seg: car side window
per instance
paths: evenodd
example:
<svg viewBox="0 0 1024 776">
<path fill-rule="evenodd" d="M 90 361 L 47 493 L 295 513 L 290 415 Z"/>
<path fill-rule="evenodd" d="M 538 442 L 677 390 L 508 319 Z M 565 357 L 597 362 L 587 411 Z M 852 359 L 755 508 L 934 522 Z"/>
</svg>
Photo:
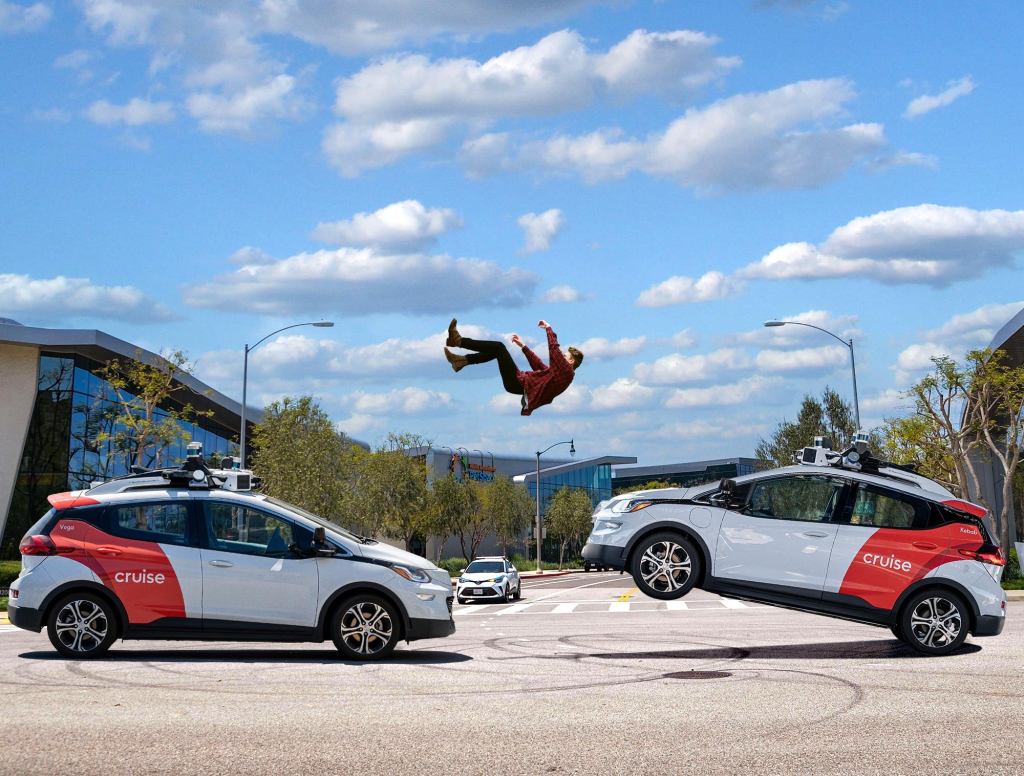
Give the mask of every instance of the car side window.
<svg viewBox="0 0 1024 776">
<path fill-rule="evenodd" d="M 769 518 L 815 522 L 826 522 L 830 520 L 842 494 L 843 485 L 841 481 L 825 477 L 803 475 L 765 480 L 753 485 L 745 513 L 753 516 Z"/>
<path fill-rule="evenodd" d="M 896 528 L 924 528 L 928 525 L 931 510 L 927 504 L 920 499 L 875 487 L 862 484 L 858 486 L 849 524 L 873 527 Z"/>
<path fill-rule="evenodd" d="M 136 540 L 172 544 L 185 545 L 189 543 L 189 506 L 187 502 L 171 502 L 116 505 L 110 508 L 108 521 L 110 533 L 119 537 Z"/>
<path fill-rule="evenodd" d="M 209 549 L 234 553 L 275 557 L 286 557 L 292 555 L 290 548 L 293 544 L 306 549 L 312 544 L 313 536 L 312 531 L 268 512 L 225 502 L 206 502 L 204 508 L 206 538 Z"/>
</svg>

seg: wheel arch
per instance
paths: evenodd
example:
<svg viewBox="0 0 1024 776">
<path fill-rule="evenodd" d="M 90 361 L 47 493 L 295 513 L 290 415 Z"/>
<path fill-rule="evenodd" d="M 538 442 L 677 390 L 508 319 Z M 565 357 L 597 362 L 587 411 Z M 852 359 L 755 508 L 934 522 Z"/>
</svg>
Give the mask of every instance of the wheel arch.
<svg viewBox="0 0 1024 776">
<path fill-rule="evenodd" d="M 395 607 L 399 614 L 401 632 L 398 638 L 407 640 L 410 629 L 410 618 L 406 608 L 399 598 L 390 590 L 382 585 L 371 582 L 362 581 L 350 583 L 338 589 L 328 597 L 320 611 L 317 624 L 317 637 L 323 641 L 326 635 L 329 618 L 338 606 L 346 599 L 357 593 L 370 593 L 384 598 Z"/>
<path fill-rule="evenodd" d="M 123 605 L 118 598 L 110 589 L 103 585 L 95 582 L 84 580 L 74 580 L 62 584 L 55 588 L 47 594 L 39 608 L 42 626 L 47 627 L 51 611 L 55 603 L 67 595 L 80 591 L 92 593 L 102 598 L 112 606 L 117 620 L 116 624 L 118 637 L 122 636 L 129 623 L 127 613 Z"/>
<path fill-rule="evenodd" d="M 902 618 L 904 609 L 911 598 L 919 593 L 931 590 L 944 590 L 954 593 L 966 602 L 970 619 L 968 631 L 973 634 L 981 615 L 980 609 L 974 597 L 966 587 L 952 579 L 937 577 L 928 577 L 919 580 L 910 585 L 899 597 L 892 608 L 893 620 L 897 625 Z"/>
<path fill-rule="evenodd" d="M 631 565 L 633 554 L 640 542 L 653 534 L 665 531 L 672 531 L 683 535 L 694 542 L 702 554 L 702 566 L 701 577 L 697 582 L 696 587 L 703 587 L 711 572 L 711 560 L 709 548 L 703 538 L 694 530 L 688 526 L 675 521 L 659 521 L 645 526 L 629 541 L 623 554 L 624 562 L 624 569 L 628 572 Z"/>
</svg>

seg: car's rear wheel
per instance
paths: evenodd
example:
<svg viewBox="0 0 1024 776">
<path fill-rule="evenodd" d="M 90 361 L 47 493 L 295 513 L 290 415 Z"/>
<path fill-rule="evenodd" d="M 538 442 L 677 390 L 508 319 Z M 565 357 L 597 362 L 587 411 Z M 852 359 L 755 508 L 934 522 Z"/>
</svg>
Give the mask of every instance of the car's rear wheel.
<svg viewBox="0 0 1024 776">
<path fill-rule="evenodd" d="M 400 637 L 399 617 L 394 605 L 379 596 L 368 594 L 356 594 L 345 601 L 335 610 L 331 623 L 331 636 L 338 650 L 346 657 L 353 660 L 375 660 L 388 656 L 394 649 Z"/>
<path fill-rule="evenodd" d="M 964 642 L 968 634 L 970 613 L 966 604 L 960 596 L 950 591 L 933 589 L 924 591 L 914 596 L 906 603 L 901 612 L 898 628 L 901 637 L 907 644 L 920 653 L 935 656 L 946 655 L 958 649 Z"/>
<path fill-rule="evenodd" d="M 700 577 L 702 569 L 702 556 L 691 540 L 681 534 L 673 532 L 660 532 L 647 537 L 638 544 L 633 553 L 630 564 L 630 572 L 636 585 L 645 595 L 660 599 L 677 599 L 687 594 L 694 586 Z"/>
<path fill-rule="evenodd" d="M 503 601 L 506 603 L 513 601 L 513 592 L 510 585 L 508 585 L 505 590 L 504 596 L 503 597 Z"/>
<path fill-rule="evenodd" d="M 117 620 L 112 606 L 100 596 L 85 591 L 64 596 L 51 608 L 47 625 L 49 639 L 59 653 L 67 658 L 84 659 L 97 657 L 105 653 L 117 638 Z"/>
<path fill-rule="evenodd" d="M 519 582 L 515 591 L 515 593 L 514 597 L 516 600 L 520 600 L 522 596 L 521 583 L 522 582 Z"/>
</svg>

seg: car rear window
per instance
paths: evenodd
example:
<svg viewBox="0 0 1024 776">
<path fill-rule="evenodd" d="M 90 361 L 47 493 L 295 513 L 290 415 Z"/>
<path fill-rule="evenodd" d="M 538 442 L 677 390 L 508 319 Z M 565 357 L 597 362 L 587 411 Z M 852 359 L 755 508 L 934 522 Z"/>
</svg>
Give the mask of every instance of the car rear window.
<svg viewBox="0 0 1024 776">
<path fill-rule="evenodd" d="M 929 504 L 923 500 L 872 486 L 862 484 L 857 488 L 849 524 L 873 527 L 911 529 L 923 529 L 929 526 L 932 511 Z"/>
</svg>

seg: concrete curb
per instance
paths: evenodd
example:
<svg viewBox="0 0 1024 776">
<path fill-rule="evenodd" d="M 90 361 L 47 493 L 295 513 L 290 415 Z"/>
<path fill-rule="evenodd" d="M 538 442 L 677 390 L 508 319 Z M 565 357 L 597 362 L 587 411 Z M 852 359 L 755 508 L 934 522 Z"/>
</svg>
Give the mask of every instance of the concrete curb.
<svg viewBox="0 0 1024 776">
<path fill-rule="evenodd" d="M 1005 594 L 1008 601 L 1024 601 L 1024 590 L 1004 590 Z"/>
</svg>

